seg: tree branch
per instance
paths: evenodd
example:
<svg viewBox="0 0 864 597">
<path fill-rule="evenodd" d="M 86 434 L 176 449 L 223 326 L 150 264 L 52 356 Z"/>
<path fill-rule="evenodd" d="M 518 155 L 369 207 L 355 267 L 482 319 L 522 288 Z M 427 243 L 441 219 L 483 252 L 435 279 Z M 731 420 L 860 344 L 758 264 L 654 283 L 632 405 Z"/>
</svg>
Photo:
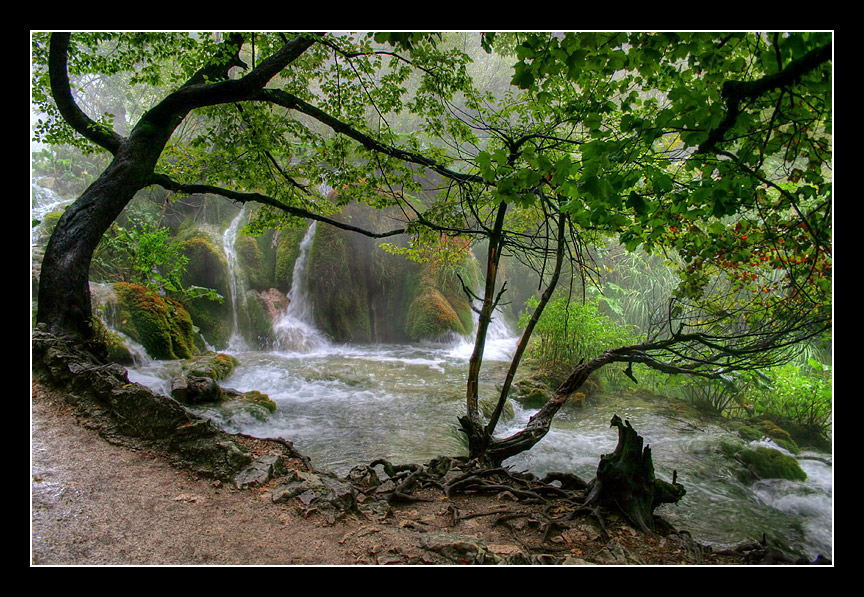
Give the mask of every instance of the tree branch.
<svg viewBox="0 0 864 597">
<path fill-rule="evenodd" d="M 710 153 L 716 144 L 722 141 L 723 137 L 728 130 L 733 127 L 741 111 L 740 104 L 742 100 L 753 99 L 773 90 L 793 84 L 804 75 L 832 59 L 832 43 L 828 43 L 823 46 L 812 50 L 800 58 L 793 61 L 780 71 L 753 81 L 726 81 L 722 88 L 722 96 L 726 101 L 727 114 L 723 121 L 709 133 L 707 140 L 698 147 L 696 154 Z"/>
<path fill-rule="evenodd" d="M 484 183 L 482 177 L 475 175 L 461 173 L 447 168 L 427 157 L 383 144 L 303 100 L 282 90 L 274 89 L 263 89 L 255 95 L 252 99 L 269 102 L 289 109 L 298 111 L 307 115 L 326 125 L 336 132 L 344 135 L 356 141 L 368 150 L 389 156 L 409 163 L 413 163 L 430 169 L 449 179 L 462 183 Z"/>
<path fill-rule="evenodd" d="M 67 32 L 51 33 L 49 48 L 49 57 L 48 62 L 51 91 L 61 115 L 71 127 L 85 138 L 116 155 L 125 138 L 108 128 L 90 119 L 77 105 L 72 95 L 68 74 L 68 56 L 71 35 Z"/>
<path fill-rule="evenodd" d="M 272 207 L 294 216 L 322 222 L 344 230 L 358 233 L 371 238 L 384 238 L 406 233 L 408 228 L 402 228 L 380 233 L 375 232 L 320 215 L 314 212 L 284 204 L 272 197 L 258 193 L 239 192 L 211 185 L 199 184 L 182 184 L 171 179 L 167 175 L 155 174 L 152 183 L 172 191 L 188 194 L 215 194 L 242 203 L 254 202 Z"/>
</svg>

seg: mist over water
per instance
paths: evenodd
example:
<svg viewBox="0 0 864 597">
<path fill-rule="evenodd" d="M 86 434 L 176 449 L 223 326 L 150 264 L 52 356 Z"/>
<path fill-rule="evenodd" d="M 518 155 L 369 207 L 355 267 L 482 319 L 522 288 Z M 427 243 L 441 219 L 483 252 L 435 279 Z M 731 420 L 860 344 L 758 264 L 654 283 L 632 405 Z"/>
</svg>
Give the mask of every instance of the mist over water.
<svg viewBox="0 0 864 597">
<path fill-rule="evenodd" d="M 277 412 L 267 416 L 233 405 L 193 409 L 225 430 L 262 437 L 280 437 L 290 441 L 319 468 L 345 475 L 352 467 L 384 457 L 394 463 L 427 462 L 438 455 L 464 455 L 465 448 L 457 420 L 464 413 L 467 364 L 473 350 L 473 338 L 454 337 L 418 344 L 390 344 L 348 345 L 333 343 L 316 328 L 305 285 L 308 252 L 315 229 L 313 224 L 302 241 L 287 309 L 273 322 L 278 340 L 273 350 L 252 350 L 247 343 L 232 340 L 229 350 L 240 362 L 233 375 L 219 384 L 239 390 L 265 392 L 277 405 Z M 811 559 L 820 554 L 832 558 L 833 482 L 832 466 L 803 456 L 801 463 L 809 475 L 806 483 L 776 480 L 743 483 L 718 448 L 721 441 L 734 439 L 727 430 L 700 423 L 699 427 L 617 397 L 600 396 L 582 408 L 566 407 L 559 412 L 548 435 L 533 449 L 509 460 L 504 464 L 540 475 L 552 471 L 573 472 L 587 480 L 594 478 L 600 455 L 614 451 L 618 432 L 608 424 L 614 413 L 630 421 L 651 448 L 658 477 L 670 480 L 674 469 L 688 493 L 680 503 L 657 510 L 676 527 L 689 530 L 698 541 L 724 548 L 761 538 L 764 533 Z M 497 312 L 489 328 L 481 373 L 481 400 L 495 400 L 517 341 L 517 333 Z M 182 373 L 177 362 L 145 361 L 129 370 L 129 378 L 168 395 L 171 377 Z M 514 419 L 502 421 L 496 434 L 503 437 L 520 430 L 536 411 L 525 409 L 513 400 Z M 226 232 L 226 252 L 232 241 Z"/>
</svg>

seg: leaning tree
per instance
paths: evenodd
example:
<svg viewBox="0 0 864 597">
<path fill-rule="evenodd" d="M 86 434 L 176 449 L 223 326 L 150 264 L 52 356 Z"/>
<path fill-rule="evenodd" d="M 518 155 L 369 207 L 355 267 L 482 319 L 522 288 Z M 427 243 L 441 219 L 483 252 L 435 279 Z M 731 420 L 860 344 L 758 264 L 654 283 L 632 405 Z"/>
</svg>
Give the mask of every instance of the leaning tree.
<svg viewBox="0 0 864 597">
<path fill-rule="evenodd" d="M 567 397 L 599 368 L 619 362 L 634 377 L 634 364 L 666 372 L 717 378 L 782 361 L 797 344 L 830 328 L 831 258 L 831 36 L 823 34 L 645 34 L 639 33 L 479 34 L 471 38 L 482 51 L 470 56 L 441 34 L 76 34 L 34 35 L 34 98 L 48 116 L 39 133 L 50 142 L 74 141 L 111 152 L 111 164 L 62 215 L 45 252 L 39 292 L 38 321 L 54 333 L 81 340 L 92 336 L 88 273 L 92 253 L 105 231 L 139 190 L 156 184 L 176 194 L 207 193 L 262 205 L 262 222 L 279 225 L 296 218 L 314 219 L 379 238 L 408 234 L 418 255 L 424 244 L 460 235 L 487 242 L 484 286 L 475 296 L 479 318 L 466 384 L 466 415 L 459 420 L 473 458 L 493 466 L 539 442 Z M 599 234 L 615 238 L 628 249 L 674 253 L 682 263 L 680 284 L 661 323 L 637 344 L 613 347 L 578 365 L 523 430 L 505 439 L 494 435 L 498 418 L 533 329 L 564 273 L 586 276 L 585 249 Z M 479 375 L 487 329 L 506 288 L 497 275 L 504 254 L 528 256 L 537 264 L 540 298 L 519 343 L 493 414 L 485 421 L 478 406 Z M 90 78 L 119 72 L 160 92 L 160 99 L 131 121 L 128 134 L 122 135 L 107 121 L 81 109 L 75 88 Z M 321 182 L 340 187 L 339 202 L 358 200 L 400 210 L 405 219 L 386 232 L 363 231 L 336 218 L 338 207 L 314 191 Z M 504 85 L 481 80 L 481 74 L 503 65 L 512 67 Z M 433 173 L 441 188 L 423 202 L 414 197 Z"/>
</svg>

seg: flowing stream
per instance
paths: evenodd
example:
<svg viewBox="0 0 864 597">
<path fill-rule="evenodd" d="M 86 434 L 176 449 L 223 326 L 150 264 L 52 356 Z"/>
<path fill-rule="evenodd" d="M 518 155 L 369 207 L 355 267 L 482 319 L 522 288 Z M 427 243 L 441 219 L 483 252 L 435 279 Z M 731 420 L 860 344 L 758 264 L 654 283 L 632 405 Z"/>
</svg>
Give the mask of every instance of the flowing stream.
<svg viewBox="0 0 864 597">
<path fill-rule="evenodd" d="M 277 350 L 251 351 L 242 343 L 232 344 L 229 350 L 241 363 L 223 385 L 243 391 L 260 390 L 279 405 L 274 415 L 262 417 L 247 409 L 219 407 L 196 409 L 228 431 L 290 440 L 320 468 L 346 474 L 353 466 L 384 457 L 396 463 L 423 462 L 442 454 L 455 455 L 465 453 L 456 420 L 464 411 L 465 381 L 472 340 L 458 337 L 446 342 L 411 345 L 334 345 L 314 328 L 304 290 L 306 257 L 314 226 L 302 243 L 288 309 L 274 325 L 281 339 Z M 719 427 L 677 420 L 676 415 L 637 401 L 610 396 L 593 399 L 584 407 L 563 407 L 548 434 L 535 448 L 510 460 L 506 464 L 541 475 L 550 471 L 572 472 L 590 481 L 602 454 L 614 451 L 618 433 L 608 425 L 613 413 L 629 420 L 651 447 L 657 476 L 669 480 L 674 469 L 688 493 L 679 504 L 662 506 L 658 512 L 676 526 L 690 531 L 699 542 L 726 547 L 762 538 L 763 532 L 811 559 L 820 554 L 832 559 L 833 477 L 831 465 L 805 454 L 798 457 L 808 476 L 807 482 L 775 481 L 740 482 L 735 467 L 718 452 L 719 442 L 733 436 Z M 498 316 L 490 329 L 481 376 L 481 399 L 494 399 L 517 337 Z M 170 378 L 180 372 L 178 363 L 149 361 L 130 369 L 130 379 L 167 393 Z M 514 402 L 514 417 L 498 426 L 502 437 L 523 427 L 533 412 Z"/>
</svg>

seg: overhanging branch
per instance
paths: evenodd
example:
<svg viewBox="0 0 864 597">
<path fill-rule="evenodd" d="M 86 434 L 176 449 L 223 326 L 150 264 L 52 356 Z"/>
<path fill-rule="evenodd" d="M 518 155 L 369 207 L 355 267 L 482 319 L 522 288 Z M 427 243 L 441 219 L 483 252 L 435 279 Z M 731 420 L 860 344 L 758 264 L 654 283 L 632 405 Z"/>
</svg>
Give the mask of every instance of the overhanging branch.
<svg viewBox="0 0 864 597">
<path fill-rule="evenodd" d="M 740 104 L 743 100 L 754 99 L 771 91 L 793 84 L 804 75 L 832 59 L 833 45 L 829 42 L 823 46 L 812 50 L 803 56 L 791 62 L 782 70 L 753 81 L 726 81 L 722 88 L 722 96 L 725 100 L 727 113 L 723 121 L 715 128 L 711 130 L 705 142 L 701 144 L 697 150 L 697 154 L 706 154 L 712 152 L 717 143 L 721 142 L 726 132 L 734 126 L 741 112 Z"/>
<path fill-rule="evenodd" d="M 284 204 L 272 197 L 258 193 L 241 192 L 205 184 L 182 184 L 164 175 L 155 175 L 152 182 L 170 191 L 188 194 L 211 194 L 221 196 L 242 203 L 254 202 L 272 207 L 290 215 L 322 222 L 344 230 L 358 233 L 371 238 L 385 238 L 407 233 L 407 228 L 401 228 L 379 233 L 348 224 L 304 209 Z"/>
</svg>

